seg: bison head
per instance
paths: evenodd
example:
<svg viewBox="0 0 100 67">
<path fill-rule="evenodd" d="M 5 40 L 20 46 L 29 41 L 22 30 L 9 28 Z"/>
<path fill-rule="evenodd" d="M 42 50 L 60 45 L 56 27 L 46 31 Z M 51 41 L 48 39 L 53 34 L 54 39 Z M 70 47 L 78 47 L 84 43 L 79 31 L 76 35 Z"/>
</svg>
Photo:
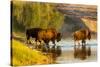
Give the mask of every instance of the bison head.
<svg viewBox="0 0 100 67">
<path fill-rule="evenodd" d="M 90 41 L 91 37 L 91 32 L 89 30 L 88 34 L 88 38 Z"/>
<path fill-rule="evenodd" d="M 86 30 L 86 35 L 87 39 L 89 39 L 90 41 L 91 37 L 91 31 L 90 30 Z"/>
<path fill-rule="evenodd" d="M 61 37 L 61 33 L 57 33 L 57 37 L 56 38 L 58 43 L 60 41 L 62 36 Z"/>
</svg>

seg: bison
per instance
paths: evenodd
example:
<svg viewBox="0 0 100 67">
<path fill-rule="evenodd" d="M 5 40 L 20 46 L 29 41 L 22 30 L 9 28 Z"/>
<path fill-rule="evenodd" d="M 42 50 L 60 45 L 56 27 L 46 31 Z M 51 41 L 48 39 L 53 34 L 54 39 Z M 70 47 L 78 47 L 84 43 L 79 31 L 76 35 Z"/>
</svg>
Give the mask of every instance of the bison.
<svg viewBox="0 0 100 67">
<path fill-rule="evenodd" d="M 45 45 L 46 43 L 47 48 L 49 48 L 49 43 L 51 40 L 55 47 L 56 43 L 55 45 L 55 39 L 57 42 L 61 40 L 61 33 L 57 32 L 56 29 L 52 28 L 45 29 L 39 28 L 30 28 L 32 29 L 27 29 L 26 31 L 27 43 L 31 42 L 29 41 L 30 37 L 35 38 L 35 41 L 40 41 L 38 42 L 44 41 Z"/>
<path fill-rule="evenodd" d="M 81 29 L 73 33 L 74 40 L 75 46 L 76 44 L 76 40 L 78 43 L 80 47 L 79 39 L 80 40 L 82 40 L 82 45 L 83 45 L 87 42 L 84 40 L 89 39 L 90 41 L 91 37 L 91 33 L 90 30 L 86 29 Z"/>
<path fill-rule="evenodd" d="M 38 37 L 38 32 L 42 30 L 41 28 L 30 28 L 32 29 L 27 29 L 26 32 L 27 43 L 30 43 L 29 39 L 31 38 L 29 37 L 35 38 L 35 41 L 39 40 L 37 39 Z"/>
<path fill-rule="evenodd" d="M 58 43 L 61 39 L 61 33 L 59 33 L 54 29 L 51 28 L 49 29 L 42 30 L 38 32 L 38 39 L 39 41 L 43 40 L 46 44 L 47 48 L 49 48 L 49 42 L 52 41 L 52 43 L 53 43 L 55 47 L 56 43 L 55 45 L 55 39 Z"/>
</svg>

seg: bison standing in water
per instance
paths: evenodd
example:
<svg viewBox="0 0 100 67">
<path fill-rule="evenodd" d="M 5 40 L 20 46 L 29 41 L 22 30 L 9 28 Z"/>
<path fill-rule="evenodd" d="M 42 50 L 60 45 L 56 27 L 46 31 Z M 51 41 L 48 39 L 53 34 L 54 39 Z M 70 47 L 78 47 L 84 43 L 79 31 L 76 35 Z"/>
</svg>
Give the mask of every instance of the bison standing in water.
<svg viewBox="0 0 100 67">
<path fill-rule="evenodd" d="M 77 58 L 75 57 L 80 57 L 81 59 L 85 59 L 87 54 L 87 51 L 89 55 L 90 53 L 90 48 L 88 52 L 86 49 L 86 39 L 89 39 L 90 41 L 91 37 L 91 32 L 89 30 L 85 29 L 80 29 L 82 30 L 79 30 L 73 33 L 74 41 L 75 44 L 74 49 L 74 57 Z M 80 44 L 79 40 L 83 41 L 82 42 L 82 49 L 80 49 Z M 78 48 L 76 48 L 76 40 L 78 43 Z"/>
<path fill-rule="evenodd" d="M 74 42 L 76 46 L 76 42 L 77 40 L 79 47 L 80 45 L 79 40 L 82 40 L 82 45 L 83 45 L 87 42 L 84 40 L 89 39 L 90 41 L 91 37 L 91 32 L 87 29 L 82 29 L 80 30 L 79 30 L 73 33 L 74 41 Z"/>
<path fill-rule="evenodd" d="M 31 29 L 27 29 L 26 32 L 27 41 L 29 44 L 30 40 L 29 42 L 30 37 L 35 38 L 35 41 L 40 41 L 38 42 L 44 41 L 48 49 L 49 49 L 49 42 L 52 41 L 52 43 L 53 43 L 55 47 L 56 43 L 55 45 L 55 39 L 57 42 L 61 40 L 61 33 L 59 33 L 56 31 L 57 30 L 52 28 L 46 29 L 37 28 L 33 28 Z"/>
<path fill-rule="evenodd" d="M 49 49 L 49 43 L 51 40 L 54 45 L 54 48 L 56 44 L 55 43 L 55 39 L 58 43 L 61 39 L 61 33 L 59 33 L 54 29 L 51 28 L 49 29 L 42 30 L 38 32 L 38 39 L 39 41 L 43 40 L 45 43 L 48 49 Z"/>
</svg>

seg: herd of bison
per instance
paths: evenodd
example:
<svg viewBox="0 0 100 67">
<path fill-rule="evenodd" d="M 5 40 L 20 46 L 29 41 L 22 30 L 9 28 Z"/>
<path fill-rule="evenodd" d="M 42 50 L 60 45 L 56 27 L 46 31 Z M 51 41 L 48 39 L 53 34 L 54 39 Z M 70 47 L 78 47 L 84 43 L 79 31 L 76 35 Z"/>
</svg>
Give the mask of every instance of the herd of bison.
<svg viewBox="0 0 100 67">
<path fill-rule="evenodd" d="M 27 29 L 26 32 L 27 44 L 32 44 L 30 40 L 30 38 L 34 38 L 36 43 L 35 45 L 35 49 L 41 50 L 42 52 L 49 53 L 53 53 L 54 56 L 60 56 L 62 52 L 61 50 L 61 46 L 57 46 L 55 42 L 57 41 L 57 42 L 61 41 L 61 39 L 63 35 L 55 29 L 53 28 L 44 29 L 40 28 L 30 28 L 32 29 Z M 91 39 L 91 34 L 90 30 L 86 29 L 82 29 L 78 30 L 74 32 L 73 32 L 72 36 L 73 34 L 74 46 L 74 57 L 77 58 L 86 59 L 86 56 L 90 56 L 91 54 L 91 49 L 89 46 L 87 49 L 86 44 L 86 39 L 90 39 L 89 40 Z M 49 44 L 50 40 L 53 44 L 51 47 Z M 41 43 L 38 45 L 37 42 Z M 81 39 L 81 43 L 79 42 Z M 77 44 L 79 45 L 76 45 Z"/>
</svg>

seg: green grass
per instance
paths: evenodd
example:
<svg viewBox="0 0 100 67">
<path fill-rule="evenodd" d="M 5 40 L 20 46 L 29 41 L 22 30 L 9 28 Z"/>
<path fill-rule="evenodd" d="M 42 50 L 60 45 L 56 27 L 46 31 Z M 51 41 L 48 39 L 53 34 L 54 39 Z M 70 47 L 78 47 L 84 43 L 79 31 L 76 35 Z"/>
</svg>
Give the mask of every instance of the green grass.
<svg viewBox="0 0 100 67">
<path fill-rule="evenodd" d="M 12 40 L 12 48 L 11 46 L 12 50 L 12 65 L 15 66 L 24 65 L 28 65 L 41 64 L 46 64 L 50 63 L 49 61 L 50 57 L 49 59 L 47 56 L 45 56 L 40 52 L 34 49 L 34 50 L 31 49 L 26 46 L 25 45 L 25 44 L 13 39 Z"/>
</svg>

